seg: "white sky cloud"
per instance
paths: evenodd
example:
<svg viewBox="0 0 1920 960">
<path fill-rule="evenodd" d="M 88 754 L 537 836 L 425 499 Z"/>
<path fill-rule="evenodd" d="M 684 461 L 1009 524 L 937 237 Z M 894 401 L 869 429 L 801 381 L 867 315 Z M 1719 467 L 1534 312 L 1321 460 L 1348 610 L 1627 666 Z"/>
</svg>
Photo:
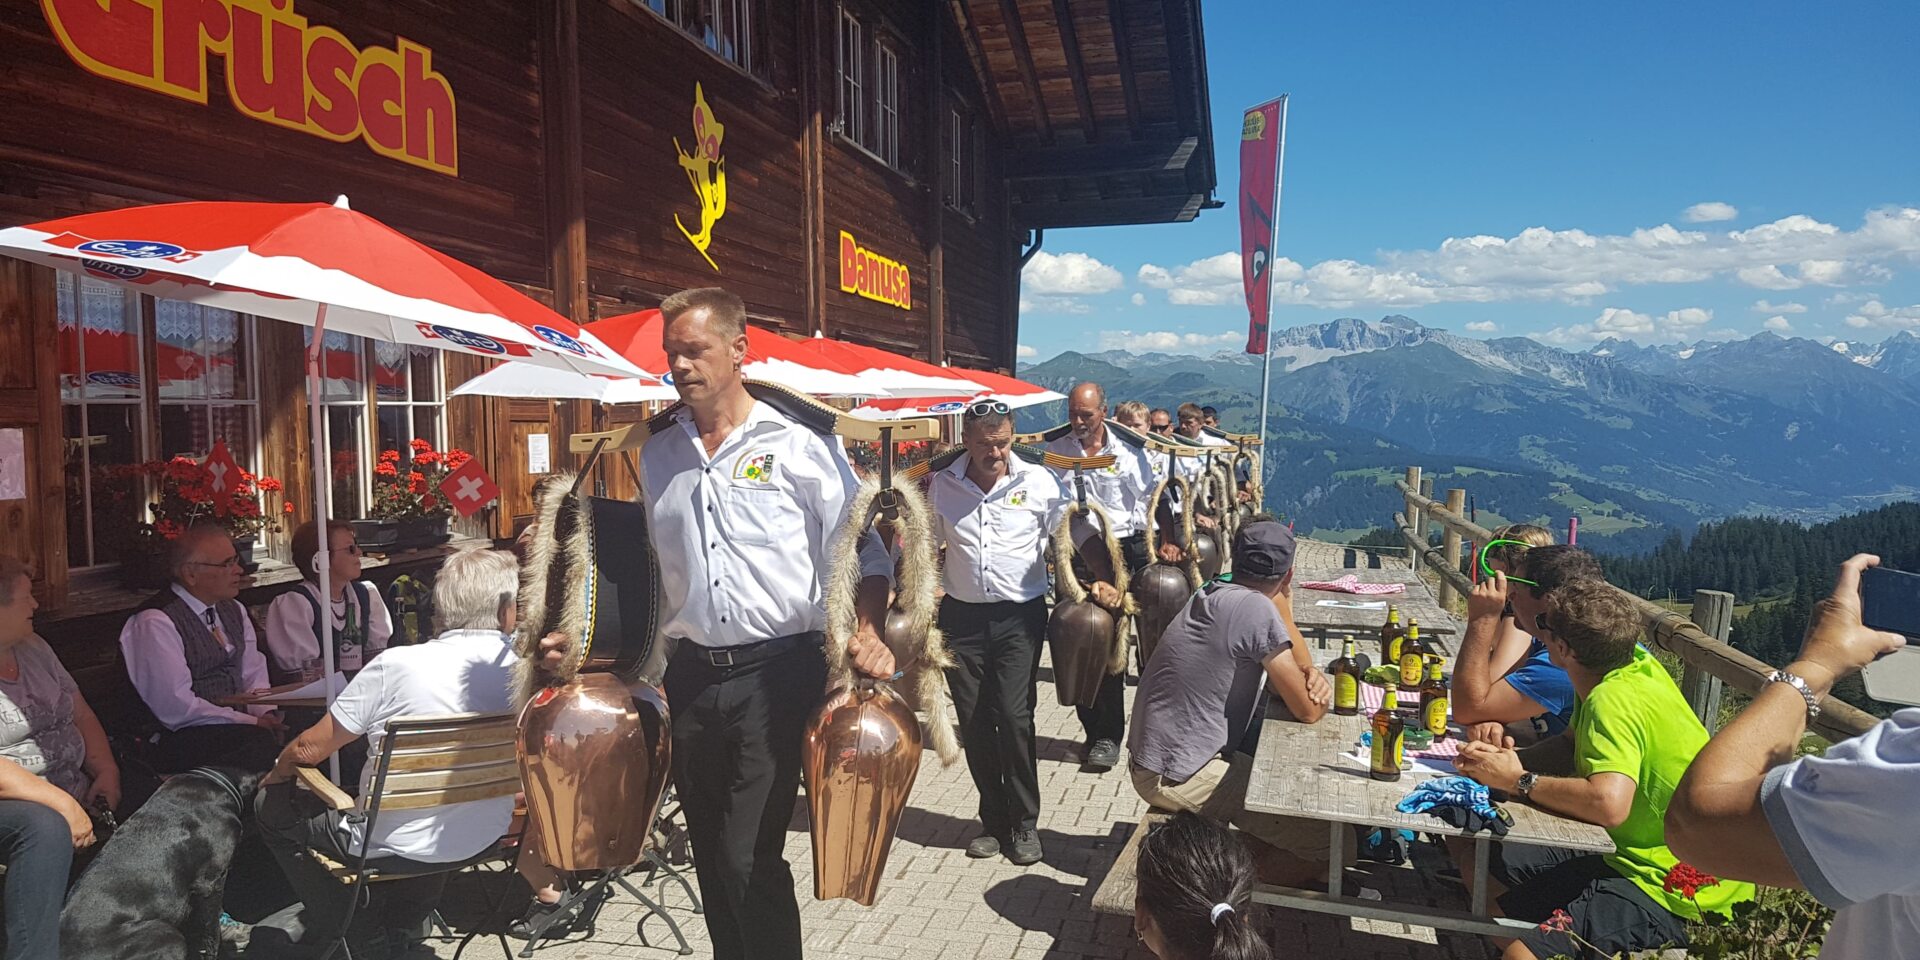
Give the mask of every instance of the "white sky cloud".
<svg viewBox="0 0 1920 960">
<path fill-rule="evenodd" d="M 1130 302 L 1137 307 L 1145 305 L 1146 301 L 1145 294 L 1136 292 L 1131 295 Z"/>
<path fill-rule="evenodd" d="M 1593 322 L 1556 327 L 1533 338 L 1549 345 L 1569 347 L 1600 342 L 1609 338 L 1616 338 L 1647 342 L 1664 342 L 1691 339 L 1727 339 L 1733 330 L 1702 331 L 1713 318 L 1713 310 L 1696 307 L 1678 309 L 1656 316 L 1623 308 L 1607 307 Z"/>
<path fill-rule="evenodd" d="M 1714 201 L 1698 203 L 1688 207 L 1682 213 L 1682 219 L 1690 223 L 1701 223 L 1734 220 L 1738 215 L 1738 209 L 1727 203 Z"/>
<path fill-rule="evenodd" d="M 1022 314 L 1060 314 L 1083 315 L 1092 313 L 1092 306 L 1077 298 L 1068 296 L 1023 296 L 1019 299 L 1019 309 Z"/>
<path fill-rule="evenodd" d="M 1498 324 L 1492 321 L 1477 321 L 1466 323 L 1465 328 L 1468 332 L 1480 333 L 1493 333 L 1499 330 Z"/>
<path fill-rule="evenodd" d="M 1781 333 L 1792 333 L 1792 324 L 1784 315 L 1775 315 L 1764 321 L 1762 325 L 1765 330 Z"/>
<path fill-rule="evenodd" d="M 1045 296 L 1093 295 L 1112 292 L 1124 286 L 1124 278 L 1118 270 L 1085 253 L 1071 252 L 1055 254 L 1040 250 L 1021 271 L 1022 291 L 1027 294 Z"/>
<path fill-rule="evenodd" d="M 1845 321 L 1848 326 L 1858 328 L 1912 329 L 1920 326 L 1920 304 L 1901 307 L 1889 307 L 1876 298 L 1859 306 Z"/>
<path fill-rule="evenodd" d="M 1020 359 L 1029 359 L 1037 357 L 1038 353 L 1037 349 L 1027 344 L 1018 344 L 1016 348 L 1016 357 Z"/>
<path fill-rule="evenodd" d="M 1283 258 L 1275 261 L 1275 303 L 1338 308 L 1360 305 L 1404 307 L 1453 302 L 1563 301 L 1581 303 L 1630 286 L 1700 282 L 1723 276 L 1760 289 L 1783 290 L 1879 281 L 1891 275 L 1886 264 L 1920 265 L 1920 207 L 1871 210 L 1857 229 L 1845 230 L 1800 214 L 1744 230 L 1718 231 L 1683 229 L 1667 224 L 1611 235 L 1533 226 L 1511 237 L 1479 236 L 1449 238 L 1433 249 L 1383 252 L 1373 264 L 1338 258 L 1305 266 Z M 1242 304 L 1239 256 L 1230 251 L 1181 265 L 1144 264 L 1136 276 L 1145 287 L 1165 291 L 1170 304 L 1231 306 Z"/>
<path fill-rule="evenodd" d="M 1192 353 L 1213 352 L 1244 341 L 1245 333 L 1231 332 L 1212 334 L 1182 333 L 1167 331 L 1150 331 L 1117 330 L 1101 332 L 1099 341 L 1101 350 L 1119 349 L 1133 352 Z"/>
<path fill-rule="evenodd" d="M 1751 308 L 1752 312 L 1768 314 L 1805 314 L 1809 308 L 1803 304 L 1791 301 L 1775 304 L 1763 298 L 1754 302 Z"/>
</svg>

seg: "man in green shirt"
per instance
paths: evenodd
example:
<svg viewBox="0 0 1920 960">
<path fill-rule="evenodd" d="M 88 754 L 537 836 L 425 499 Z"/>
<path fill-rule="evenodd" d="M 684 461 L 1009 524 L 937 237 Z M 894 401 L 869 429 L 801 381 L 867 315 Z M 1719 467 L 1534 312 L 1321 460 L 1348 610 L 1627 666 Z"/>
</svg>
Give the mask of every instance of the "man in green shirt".
<svg viewBox="0 0 1920 960">
<path fill-rule="evenodd" d="M 1461 773 L 1555 814 L 1605 827 L 1617 849 L 1607 856 L 1508 844 L 1496 845 L 1491 872 L 1500 909 L 1508 917 L 1543 924 L 1504 945 L 1504 960 L 1585 955 L 1574 935 L 1606 956 L 1687 943 L 1685 921 L 1727 911 L 1737 902 L 1754 897 L 1752 884 L 1726 881 L 1693 892 L 1667 888 L 1666 878 L 1678 862 L 1666 845 L 1664 819 L 1673 791 L 1709 737 L 1662 666 L 1637 644 L 1643 625 L 1632 601 L 1598 578 L 1567 583 L 1544 598 L 1543 609 L 1523 611 L 1554 664 L 1568 671 L 1577 699 L 1570 728 L 1560 735 L 1518 752 L 1511 742 L 1464 744 L 1457 762 Z M 1549 923 L 1563 909 L 1568 919 Z"/>
</svg>

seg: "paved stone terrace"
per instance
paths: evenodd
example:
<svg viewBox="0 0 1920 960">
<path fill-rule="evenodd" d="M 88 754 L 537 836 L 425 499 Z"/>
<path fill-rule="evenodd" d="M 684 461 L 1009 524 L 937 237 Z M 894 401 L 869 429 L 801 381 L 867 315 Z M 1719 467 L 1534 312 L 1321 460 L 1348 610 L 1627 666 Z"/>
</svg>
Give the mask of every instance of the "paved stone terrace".
<svg viewBox="0 0 1920 960">
<path fill-rule="evenodd" d="M 803 795 L 790 828 L 787 851 L 796 872 L 809 957 L 1002 960 L 1152 957 L 1132 936 L 1130 918 L 1095 915 L 1089 905 L 1094 891 L 1145 809 L 1120 767 L 1101 776 L 1079 771 L 1080 730 L 1073 709 L 1059 706 L 1043 659 L 1037 716 L 1043 806 L 1040 825 L 1047 858 L 1031 868 L 1018 868 L 1004 859 L 968 860 L 962 848 L 976 833 L 975 794 L 963 760 L 945 769 L 929 751 L 900 827 L 877 903 L 871 909 L 846 900 L 822 902 L 811 898 L 811 854 Z M 1481 960 L 1494 954 L 1477 938 L 1412 927 L 1258 907 L 1270 943 L 1279 954 L 1378 960 L 1420 960 L 1445 957 Z M 543 947 L 536 955 L 544 960 L 675 957 L 667 927 L 656 918 L 647 921 L 647 947 L 633 926 L 645 909 L 624 894 L 605 907 L 593 938 Z M 1363 863 L 1374 870 L 1364 882 L 1394 898 L 1464 905 L 1464 894 L 1423 884 L 1413 869 Z M 668 906 L 699 957 L 710 957 L 704 924 L 676 885 L 642 888 Z M 1340 567 L 1339 546 L 1302 540 L 1299 567 Z M 501 953 L 496 941 L 476 939 L 463 956 L 491 960 Z M 474 908 L 451 902 L 446 911 L 459 929 L 468 929 Z M 440 946 L 436 955 L 451 958 L 453 947 Z"/>
</svg>

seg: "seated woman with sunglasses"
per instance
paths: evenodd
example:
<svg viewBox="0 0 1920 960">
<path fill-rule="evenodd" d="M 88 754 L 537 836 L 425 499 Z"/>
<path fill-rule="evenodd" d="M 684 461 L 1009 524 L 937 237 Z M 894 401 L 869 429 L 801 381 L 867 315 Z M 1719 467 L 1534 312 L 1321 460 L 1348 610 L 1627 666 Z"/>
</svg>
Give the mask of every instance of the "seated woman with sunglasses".
<svg viewBox="0 0 1920 960">
<path fill-rule="evenodd" d="M 335 668 L 351 677 L 386 646 L 393 633 L 392 621 L 379 592 L 370 581 L 361 580 L 361 551 L 350 524 L 335 520 L 326 524 L 329 538 L 329 598 L 322 604 L 318 583 L 318 528 L 314 522 L 303 523 L 292 535 L 291 553 L 304 581 L 271 601 L 266 616 L 266 644 L 272 681 L 277 684 L 322 677 L 324 664 L 320 642 L 323 615 L 331 618 Z"/>
<path fill-rule="evenodd" d="M 1529 524 L 1513 524 L 1494 530 L 1494 538 L 1481 549 L 1482 579 L 1468 598 L 1468 624 L 1454 668 L 1451 706 L 1456 720 L 1470 729 L 1473 738 L 1499 744 L 1505 736 L 1528 744 L 1564 731 L 1569 723 L 1576 696 L 1567 673 L 1551 662 L 1544 644 L 1516 616 L 1510 593 L 1517 587 L 1527 589 L 1531 597 L 1535 583 L 1520 577 L 1520 568 L 1530 549 L 1552 546 L 1553 537 L 1545 528 Z M 1556 583 L 1580 575 L 1599 577 L 1599 568 L 1561 571 L 1552 563 L 1544 564 Z M 1569 552 L 1564 558 L 1577 565 L 1587 555 Z"/>
</svg>

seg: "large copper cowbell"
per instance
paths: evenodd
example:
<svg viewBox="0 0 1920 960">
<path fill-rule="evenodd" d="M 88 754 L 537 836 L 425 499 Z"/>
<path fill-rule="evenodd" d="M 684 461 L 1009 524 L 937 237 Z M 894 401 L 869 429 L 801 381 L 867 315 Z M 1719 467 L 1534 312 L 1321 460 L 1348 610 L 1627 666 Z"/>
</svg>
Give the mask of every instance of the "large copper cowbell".
<svg viewBox="0 0 1920 960">
<path fill-rule="evenodd" d="M 1165 630 L 1184 607 L 1193 593 L 1187 573 L 1179 567 L 1161 562 L 1153 562 L 1141 569 L 1132 580 L 1131 589 L 1140 611 L 1136 617 L 1141 661 L 1143 668 Z"/>
<path fill-rule="evenodd" d="M 1091 600 L 1063 601 L 1056 604 L 1049 621 L 1047 632 L 1058 702 L 1064 706 L 1092 706 L 1107 672 L 1115 640 L 1116 621 L 1109 611 Z"/>
<path fill-rule="evenodd" d="M 815 895 L 817 899 L 847 898 L 866 906 L 872 906 L 896 830 L 919 769 L 922 749 L 921 730 L 915 714 L 888 684 L 863 684 L 856 690 L 841 688 L 832 693 L 812 718 L 807 731 L 804 760 L 811 819 Z"/>
<path fill-rule="evenodd" d="M 519 761 L 526 795 L 530 833 L 538 839 L 546 863 L 560 870 L 609 870 L 640 863 L 669 777 L 671 761 L 671 722 L 665 699 L 659 690 L 642 682 L 630 685 L 612 673 L 584 673 L 562 686 L 543 688 L 528 702 L 520 717 Z"/>
</svg>

